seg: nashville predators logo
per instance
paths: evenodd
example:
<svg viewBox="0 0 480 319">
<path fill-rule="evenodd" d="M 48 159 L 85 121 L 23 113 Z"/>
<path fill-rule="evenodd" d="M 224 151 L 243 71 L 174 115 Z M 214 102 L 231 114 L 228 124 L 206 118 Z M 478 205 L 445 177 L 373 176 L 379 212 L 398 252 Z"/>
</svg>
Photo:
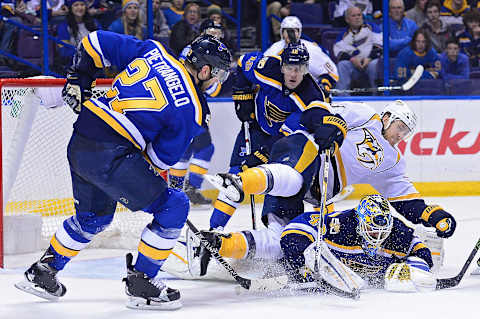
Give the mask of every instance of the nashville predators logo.
<svg viewBox="0 0 480 319">
<path fill-rule="evenodd" d="M 363 128 L 364 136 L 364 140 L 361 142 L 356 144 L 357 148 L 357 159 L 361 165 L 372 170 L 378 168 L 383 161 L 384 155 L 383 149 L 371 132 L 367 129 Z"/>
<path fill-rule="evenodd" d="M 273 127 L 273 122 L 282 123 L 284 122 L 291 113 L 292 112 L 287 112 L 282 110 L 272 103 L 265 97 L 264 103 L 265 115 L 266 120 L 269 127 Z"/>
</svg>

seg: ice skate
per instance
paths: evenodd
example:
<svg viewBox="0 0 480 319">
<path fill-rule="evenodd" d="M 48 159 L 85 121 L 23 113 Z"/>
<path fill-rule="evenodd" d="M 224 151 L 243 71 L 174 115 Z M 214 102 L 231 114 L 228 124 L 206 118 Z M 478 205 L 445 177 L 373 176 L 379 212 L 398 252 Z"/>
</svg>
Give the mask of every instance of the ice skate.
<svg viewBox="0 0 480 319">
<path fill-rule="evenodd" d="M 16 284 L 15 287 L 23 291 L 37 296 L 44 299 L 54 301 L 58 300 L 58 298 L 64 296 L 66 292 L 66 287 L 57 280 L 56 276 L 58 271 L 47 264 L 54 259 L 54 255 L 49 248 L 43 256 L 24 273 L 25 280 Z"/>
<path fill-rule="evenodd" d="M 134 269 L 132 263 L 133 257 L 130 253 L 126 255 L 127 271 L 127 277 L 122 280 L 126 283 L 125 291 L 128 296 L 128 300 L 126 306 L 133 309 L 154 310 L 174 310 L 182 307 L 180 300 L 180 294 L 179 290 L 167 287 L 162 280 L 155 278 L 150 278 L 145 274 Z"/>
<path fill-rule="evenodd" d="M 235 174 L 225 173 L 220 173 L 213 176 L 211 175 L 205 175 L 205 178 L 215 187 L 221 191 L 225 192 L 225 195 L 231 200 L 238 203 L 243 202 L 245 195 L 243 189 L 241 177 Z"/>
</svg>

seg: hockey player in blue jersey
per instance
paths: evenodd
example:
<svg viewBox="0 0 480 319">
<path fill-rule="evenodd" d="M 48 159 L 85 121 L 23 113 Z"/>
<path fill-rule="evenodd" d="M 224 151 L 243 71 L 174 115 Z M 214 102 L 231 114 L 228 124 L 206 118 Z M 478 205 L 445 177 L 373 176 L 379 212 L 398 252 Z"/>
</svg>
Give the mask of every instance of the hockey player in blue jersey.
<svg viewBox="0 0 480 319">
<path fill-rule="evenodd" d="M 328 260 L 335 267 L 336 259 L 347 266 L 368 283 L 372 287 L 383 287 L 388 290 L 409 292 L 414 291 L 435 290 L 436 280 L 430 270 L 432 263 L 431 251 L 414 234 L 414 229 L 410 228 L 401 220 L 391 215 L 388 201 L 382 195 L 365 195 L 356 208 L 338 212 L 333 212 L 324 216 L 321 252 L 324 258 Z M 282 261 L 291 280 L 295 282 L 304 282 L 315 281 L 312 272 L 314 268 L 314 251 L 316 244 L 319 216 L 319 212 L 307 212 L 293 219 L 283 230 L 280 241 L 281 246 L 284 256 Z"/>
<path fill-rule="evenodd" d="M 302 114 L 303 118 L 308 118 L 311 125 L 306 124 L 307 130 L 318 138 L 318 144 L 321 149 L 328 148 L 335 140 L 339 145 L 343 139 L 342 126 L 343 119 L 331 114 L 328 104 L 324 102 L 327 98 L 308 71 L 309 53 L 302 43 L 289 43 L 280 56 L 264 56 L 260 53 L 252 53 L 242 56 L 239 60 L 234 85 L 233 98 L 237 115 L 240 121 L 249 123 L 251 150 L 251 155 L 246 157 L 245 128 L 244 124 L 236 138 L 230 162 L 230 173 L 240 173 L 243 165 L 250 167 L 266 163 L 269 154 L 272 150 L 272 145 L 283 136 L 281 128 L 286 119 L 294 114 Z M 225 193 L 221 191 L 214 205 L 214 209 L 210 221 L 210 228 L 215 229 L 223 229 L 242 199 L 235 201 L 227 197 Z M 304 148 L 298 147 L 298 152 L 291 156 L 291 162 L 300 162 L 299 170 L 311 178 L 314 168 L 310 170 L 304 170 L 316 159 L 316 150 L 309 147 Z M 308 144 L 305 139 L 299 138 L 298 145 L 304 145 Z M 283 145 L 279 144 L 276 151 L 280 157 Z"/>
<path fill-rule="evenodd" d="M 138 247 L 138 256 L 134 265 L 132 254 L 127 254 L 127 275 L 124 279 L 128 297 L 127 308 L 174 309 L 181 307 L 179 291 L 168 287 L 156 276 L 174 246 L 186 221 L 189 209 L 188 199 L 183 192 L 169 188 L 158 173 L 169 168 L 179 160 L 194 137 L 199 134 L 208 123 L 209 110 L 201 89 L 202 83 L 216 77 L 221 83 L 228 77 L 231 56 L 224 44 L 210 37 L 201 37 L 194 41 L 184 63 L 178 62 L 160 43 L 151 40 L 141 41 L 133 37 L 104 31 L 96 31 L 84 38 L 79 46 L 63 92 L 64 99 L 79 115 L 75 123 L 67 151 L 71 174 L 76 215 L 65 220 L 52 238 L 46 253 L 25 272 L 25 281 L 16 285 L 20 289 L 47 299 L 55 299 L 64 295 L 67 288 L 57 280 L 56 274 L 99 233 L 112 222 L 117 201 L 133 211 L 142 210 L 153 215 L 153 220 L 143 231 Z M 87 100 L 90 88 L 97 72 L 107 66 L 114 66 L 123 71 L 114 79 L 112 87 L 104 96 Z"/>
</svg>

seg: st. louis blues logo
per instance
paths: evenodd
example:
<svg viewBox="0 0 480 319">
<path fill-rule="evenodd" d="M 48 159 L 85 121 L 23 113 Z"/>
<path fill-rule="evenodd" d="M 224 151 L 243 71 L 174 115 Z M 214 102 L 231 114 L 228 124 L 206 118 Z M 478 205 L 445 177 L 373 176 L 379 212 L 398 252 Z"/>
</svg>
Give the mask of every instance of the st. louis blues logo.
<svg viewBox="0 0 480 319">
<path fill-rule="evenodd" d="M 220 43 L 218 47 L 218 51 L 228 50 L 226 46 L 222 43 Z"/>
<path fill-rule="evenodd" d="M 364 136 L 364 140 L 361 142 L 356 144 L 357 148 L 357 159 L 361 165 L 372 170 L 378 168 L 383 161 L 384 157 L 384 153 L 383 149 L 371 132 L 367 129 L 363 128 Z"/>
<path fill-rule="evenodd" d="M 269 127 L 270 127 L 274 126 L 272 122 L 283 123 L 291 113 L 292 112 L 287 112 L 282 110 L 271 102 L 265 97 L 264 103 L 265 113 L 265 118 Z"/>
</svg>

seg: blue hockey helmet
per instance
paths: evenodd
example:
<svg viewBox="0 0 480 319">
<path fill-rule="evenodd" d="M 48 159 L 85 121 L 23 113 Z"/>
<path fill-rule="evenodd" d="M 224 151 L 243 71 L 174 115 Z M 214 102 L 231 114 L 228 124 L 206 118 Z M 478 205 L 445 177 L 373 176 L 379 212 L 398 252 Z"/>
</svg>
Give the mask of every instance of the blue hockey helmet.
<svg viewBox="0 0 480 319">
<path fill-rule="evenodd" d="M 374 194 L 372 195 L 368 195 L 362 198 L 359 204 L 355 209 L 358 223 L 357 228 L 357 232 L 363 239 L 362 247 L 367 255 L 371 257 L 375 257 L 377 251 L 381 244 L 387 239 L 391 232 L 393 225 L 393 218 L 391 214 L 388 201 L 382 196 L 378 194 Z"/>
<path fill-rule="evenodd" d="M 230 66 L 232 59 L 231 55 L 227 47 L 219 40 L 212 36 L 207 35 L 203 35 L 196 38 L 191 44 L 191 48 L 187 54 L 185 59 L 199 71 L 203 66 L 208 65 L 211 67 L 211 71 L 212 77 L 215 77 L 222 83 L 228 78 Z"/>
<path fill-rule="evenodd" d="M 303 43 L 299 42 L 294 43 L 290 43 L 286 46 L 281 54 L 281 61 L 282 65 L 308 65 L 309 59 L 309 54 L 307 49 Z"/>
</svg>

